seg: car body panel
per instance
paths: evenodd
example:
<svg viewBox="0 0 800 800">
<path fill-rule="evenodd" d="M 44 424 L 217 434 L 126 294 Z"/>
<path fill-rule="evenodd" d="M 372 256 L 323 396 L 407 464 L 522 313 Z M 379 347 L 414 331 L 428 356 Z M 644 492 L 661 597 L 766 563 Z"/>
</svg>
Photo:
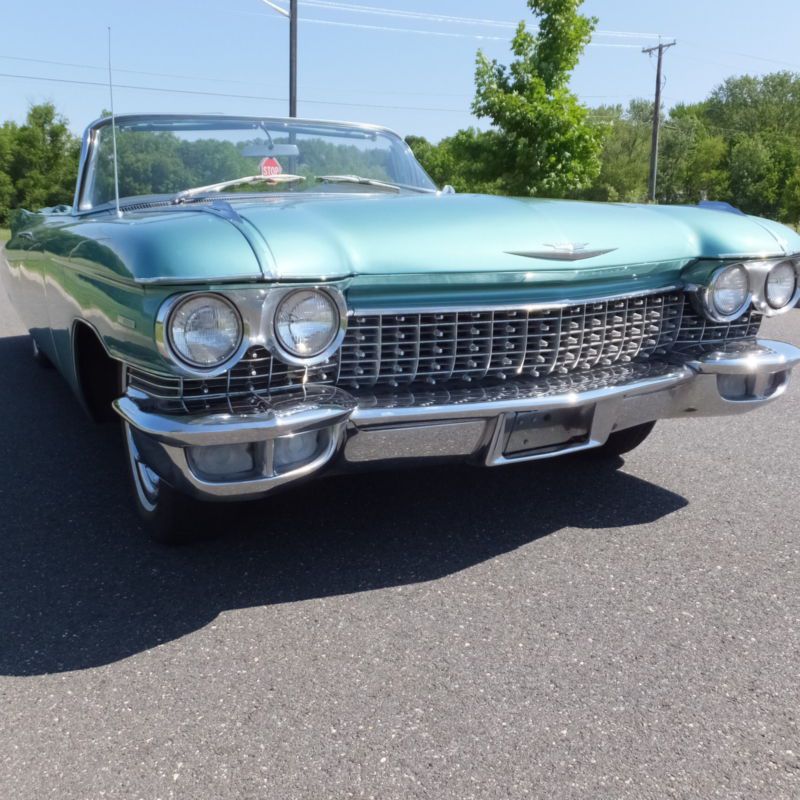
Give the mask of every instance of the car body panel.
<svg viewBox="0 0 800 800">
<path fill-rule="evenodd" d="M 111 356 L 151 369 L 172 370 L 154 345 L 154 321 L 159 305 L 175 291 L 269 282 L 292 283 L 333 281 L 346 290 L 349 305 L 356 309 L 441 305 L 445 306 L 577 300 L 680 285 L 690 264 L 695 279 L 730 257 L 761 257 L 800 250 L 800 237 L 779 224 L 719 211 L 684 207 L 636 206 L 460 195 L 320 194 L 226 199 L 227 214 L 203 205 L 130 211 L 118 218 L 110 211 L 87 214 L 19 214 L 6 249 L 11 292 L 18 310 L 43 351 L 74 381 L 71 332 L 76 319 L 93 325 Z M 541 258 L 548 244 L 572 243 L 608 253 L 576 261 Z M 513 253 L 536 252 L 532 258 Z"/>
<path fill-rule="evenodd" d="M 754 219 L 698 208 L 593 203 L 470 195 L 380 195 L 332 197 L 322 196 L 296 196 L 237 205 L 237 212 L 259 230 L 275 258 L 276 279 L 287 280 L 374 276 L 412 276 L 481 274 L 490 278 L 499 273 L 537 273 L 537 283 L 602 281 L 625 274 L 633 279 L 700 258 L 777 255 L 800 248 L 800 238 L 781 226 L 764 226 Z M 575 262 L 517 255 L 521 253 L 555 253 L 559 245 L 578 245 L 604 254 Z"/>
<path fill-rule="evenodd" d="M 311 191 L 224 195 L 197 203 L 138 202 L 118 216 L 114 210 L 49 209 L 41 213 L 19 212 L 12 222 L 12 237 L 5 247 L 3 277 L 18 310 L 42 350 L 75 382 L 73 331 L 77 320 L 91 325 L 112 357 L 162 372 L 175 371 L 155 345 L 155 319 L 159 306 L 172 294 L 187 290 L 333 282 L 344 291 L 351 310 L 416 307 L 560 302 L 621 295 L 683 285 L 688 274 L 699 281 L 724 259 L 765 257 L 800 252 L 800 236 L 780 224 L 722 210 L 403 191 L 387 192 L 365 187 L 327 185 Z M 82 156 L 86 160 L 97 124 L 88 129 Z"/>
</svg>

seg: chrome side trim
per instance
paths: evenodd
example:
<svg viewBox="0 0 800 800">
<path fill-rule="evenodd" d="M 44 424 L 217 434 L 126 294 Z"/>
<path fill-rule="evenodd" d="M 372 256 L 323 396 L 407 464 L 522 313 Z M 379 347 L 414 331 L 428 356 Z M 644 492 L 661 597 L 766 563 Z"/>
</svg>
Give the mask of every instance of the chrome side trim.
<svg viewBox="0 0 800 800">
<path fill-rule="evenodd" d="M 134 282 L 139 285 L 173 285 L 177 286 L 186 285 L 229 283 L 263 283 L 264 279 L 262 275 L 254 275 L 251 273 L 246 275 L 217 277 L 210 278 L 206 276 L 179 277 L 181 278 L 172 277 L 136 278 Z"/>
</svg>

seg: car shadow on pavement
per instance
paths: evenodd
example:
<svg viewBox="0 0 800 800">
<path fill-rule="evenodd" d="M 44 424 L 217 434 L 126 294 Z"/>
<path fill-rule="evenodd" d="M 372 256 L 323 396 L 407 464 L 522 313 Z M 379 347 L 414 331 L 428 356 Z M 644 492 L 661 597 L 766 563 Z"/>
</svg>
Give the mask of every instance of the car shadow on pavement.
<svg viewBox="0 0 800 800">
<path fill-rule="evenodd" d="M 129 500 L 118 428 L 94 425 L 86 418 L 57 372 L 38 368 L 29 357 L 28 337 L 0 338 L 0 675 L 26 676 L 88 668 L 111 663 L 198 630 L 227 609 L 285 603 L 434 580 L 485 561 L 567 527 L 614 528 L 653 522 L 687 505 L 683 497 L 619 471 L 618 465 L 574 458 L 493 470 L 447 467 L 335 477 L 312 483 L 259 503 L 213 507 L 213 516 L 223 535 L 192 546 L 170 550 L 149 543 Z"/>
</svg>

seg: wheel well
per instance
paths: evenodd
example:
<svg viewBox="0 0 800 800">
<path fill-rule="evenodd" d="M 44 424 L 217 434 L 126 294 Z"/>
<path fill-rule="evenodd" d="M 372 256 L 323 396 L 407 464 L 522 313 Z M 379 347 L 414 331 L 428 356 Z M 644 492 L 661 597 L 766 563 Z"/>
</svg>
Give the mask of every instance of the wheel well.
<svg viewBox="0 0 800 800">
<path fill-rule="evenodd" d="M 79 321 L 75 325 L 73 337 L 75 368 L 79 391 L 84 404 L 92 419 L 97 422 L 109 422 L 117 418 L 110 404 L 121 394 L 121 363 L 111 358 L 107 353 L 97 333 L 87 324 Z"/>
</svg>

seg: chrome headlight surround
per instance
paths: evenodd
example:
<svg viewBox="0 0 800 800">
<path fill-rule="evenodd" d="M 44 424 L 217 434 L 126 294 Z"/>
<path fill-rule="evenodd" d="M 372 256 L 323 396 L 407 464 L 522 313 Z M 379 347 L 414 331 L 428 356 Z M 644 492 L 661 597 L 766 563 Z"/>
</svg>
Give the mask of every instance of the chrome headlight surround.
<svg viewBox="0 0 800 800">
<path fill-rule="evenodd" d="M 272 290 L 268 296 L 265 312 L 266 339 L 268 348 L 279 359 L 285 363 L 297 366 L 312 366 L 326 361 L 339 349 L 345 336 L 347 324 L 347 308 L 343 295 L 336 287 L 311 285 L 309 286 L 294 286 L 290 288 Z M 279 310 L 295 293 L 320 293 L 329 302 L 337 317 L 331 327 L 330 339 L 326 346 L 320 351 L 308 356 L 302 356 L 291 350 L 281 338 L 276 328 Z"/>
<path fill-rule="evenodd" d="M 712 274 L 710 279 L 706 285 L 698 288 L 696 295 L 700 302 L 702 313 L 714 322 L 727 323 L 739 318 L 746 312 L 753 299 L 751 272 L 744 263 L 736 263 L 722 266 L 716 269 Z M 740 304 L 735 310 L 729 313 L 725 313 L 719 310 L 715 301 L 715 293 L 719 292 L 719 283 L 722 277 L 739 269 L 744 273 L 747 283 L 747 288 Z"/>
<path fill-rule="evenodd" d="M 800 299 L 800 256 L 796 255 L 787 257 L 760 262 L 752 266 L 752 270 L 755 275 L 755 285 L 753 302 L 758 311 L 768 317 L 779 315 L 785 313 L 794 307 Z M 777 307 L 770 302 L 768 295 L 768 279 L 775 269 L 786 265 L 793 267 L 795 274 L 795 286 L 793 294 L 785 305 Z"/>
<path fill-rule="evenodd" d="M 155 322 L 155 336 L 158 349 L 163 357 L 177 367 L 183 374 L 194 377 L 213 377 L 223 373 L 242 357 L 249 346 L 248 327 L 240 309 L 230 298 L 216 292 L 198 291 L 179 294 L 167 299 L 160 307 Z M 174 343 L 171 328 L 176 312 L 187 302 L 204 298 L 211 298 L 225 305 L 235 314 L 239 328 L 239 344 L 219 362 L 207 366 L 194 362 L 179 351 Z"/>
</svg>

